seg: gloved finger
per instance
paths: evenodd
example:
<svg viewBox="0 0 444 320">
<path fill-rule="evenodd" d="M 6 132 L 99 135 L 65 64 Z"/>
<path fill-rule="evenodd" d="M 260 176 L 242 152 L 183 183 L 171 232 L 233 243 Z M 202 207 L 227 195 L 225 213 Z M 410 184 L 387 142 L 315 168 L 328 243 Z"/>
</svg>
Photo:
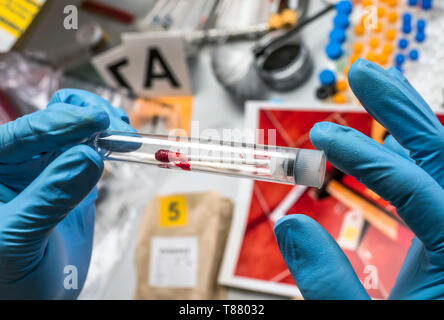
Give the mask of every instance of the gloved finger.
<svg viewBox="0 0 444 320">
<path fill-rule="evenodd" d="M 394 67 L 387 71 L 375 64 L 360 58 L 350 69 L 348 76 L 351 88 L 369 114 L 389 131 L 402 146 L 409 150 L 412 158 L 439 183 L 444 187 L 444 128 L 428 105 L 408 82 L 401 72 Z"/>
<path fill-rule="evenodd" d="M 430 175 L 414 163 L 398 155 L 356 130 L 327 122 L 322 122 L 315 125 L 310 133 L 310 140 L 316 148 L 324 151 L 330 163 L 342 171 L 355 177 L 366 186 L 374 191 L 397 208 L 398 213 L 421 241 L 431 250 L 441 250 L 444 242 L 444 191 L 440 186 Z"/>
<path fill-rule="evenodd" d="M 6 186 L 5 186 L 2 184 L 0 184 L 0 203 L 6 203 L 12 200 L 17 194 L 12 190 Z"/>
<path fill-rule="evenodd" d="M 388 148 L 390 150 L 396 153 L 406 159 L 413 161 L 410 157 L 409 151 L 400 145 L 392 135 L 389 135 L 385 138 L 384 142 L 384 146 Z"/>
<path fill-rule="evenodd" d="M 53 104 L 62 102 L 82 106 L 96 105 L 105 109 L 108 113 L 110 117 L 110 125 L 108 131 L 136 132 L 129 124 L 129 119 L 126 113 L 122 109 L 113 107 L 110 103 L 101 97 L 90 92 L 76 89 L 63 89 L 56 92 L 53 96 L 48 106 L 50 109 Z M 125 142 L 120 142 L 112 143 L 108 141 L 100 140 L 101 144 L 106 144 L 105 150 L 119 152 L 127 152 L 136 150 L 140 148 L 140 144 Z M 102 135 L 108 135 L 105 131 Z M 94 144 L 94 141 L 90 142 Z"/>
<path fill-rule="evenodd" d="M 67 145 L 61 148 L 53 151 L 49 151 L 25 161 L 17 163 L 2 163 L 0 166 L 0 183 L 9 188 L 17 194 L 24 190 L 48 165 L 51 162 L 56 158 L 65 150 L 69 148 Z"/>
<path fill-rule="evenodd" d="M 47 107 L 50 108 L 55 104 L 60 103 L 65 103 L 80 106 L 98 106 L 106 110 L 110 117 L 110 123 L 109 130 L 122 131 L 129 131 L 133 132 L 134 130 L 129 124 L 129 119 L 126 113 L 122 109 L 113 107 L 108 101 L 97 95 L 90 92 L 85 91 L 76 89 L 61 89 L 56 92 L 51 99 Z"/>
<path fill-rule="evenodd" d="M 105 130 L 109 126 L 110 120 L 107 112 L 101 108 L 96 106 L 81 107 L 62 103 L 54 104 L 51 109 L 46 109 L 24 116 L 13 121 L 0 126 L 0 162 L 5 163 L 13 163 L 22 162 L 42 153 L 54 150 L 67 145 L 79 143 L 88 138 L 94 133 Z"/>
<path fill-rule="evenodd" d="M 289 215 L 280 219 L 275 225 L 274 230 L 277 242 L 284 260 L 304 298 L 305 299 L 369 299 L 369 296 L 361 284 L 350 263 L 347 258 L 334 239 L 316 222 L 307 216 L 301 215 Z"/>
<path fill-rule="evenodd" d="M 43 241 L 47 238 L 54 227 L 89 194 L 98 181 L 103 171 L 103 162 L 99 154 L 88 146 L 78 145 L 64 152 L 52 162 L 46 168 L 27 188 L 11 201 L 4 205 L 1 209 L 9 216 L 3 217 L 2 226 L 3 234 L 13 238 L 16 243 L 35 243 L 35 241 Z"/>
</svg>

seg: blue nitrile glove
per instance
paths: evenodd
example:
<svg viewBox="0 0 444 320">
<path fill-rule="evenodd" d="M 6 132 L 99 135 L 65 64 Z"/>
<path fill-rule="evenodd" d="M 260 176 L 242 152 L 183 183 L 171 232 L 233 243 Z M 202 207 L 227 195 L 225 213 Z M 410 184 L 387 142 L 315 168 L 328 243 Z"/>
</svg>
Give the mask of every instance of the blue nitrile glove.
<svg viewBox="0 0 444 320">
<path fill-rule="evenodd" d="M 349 70 L 349 79 L 352 90 L 370 115 L 384 126 L 392 135 L 383 146 L 353 129 L 326 122 L 316 124 L 309 135 L 315 147 L 326 152 L 328 160 L 339 169 L 353 176 L 395 206 L 399 214 L 416 236 L 413 241 L 389 298 L 398 299 L 444 299 L 444 189 L 444 129 L 429 107 L 398 70 L 393 68 L 386 71 L 373 63 L 360 59 Z M 295 281 L 305 299 L 365 299 L 369 298 L 346 257 L 334 240 L 322 227 L 313 220 L 303 215 L 290 215 L 279 220 L 275 227 L 275 233 L 281 251 Z"/>
<path fill-rule="evenodd" d="M 111 106 L 107 101 L 91 93 L 78 90 L 67 89 L 58 91 L 51 100 L 47 109 L 30 114 L 16 120 L 0 126 L 0 299 L 72 299 L 78 296 L 85 282 L 91 255 L 95 211 L 94 204 L 97 194 L 95 186 L 99 179 L 103 170 L 103 162 L 98 153 L 91 148 L 80 143 L 95 133 L 110 128 L 114 130 L 134 130 L 128 125 L 129 120 L 124 112 Z"/>
</svg>

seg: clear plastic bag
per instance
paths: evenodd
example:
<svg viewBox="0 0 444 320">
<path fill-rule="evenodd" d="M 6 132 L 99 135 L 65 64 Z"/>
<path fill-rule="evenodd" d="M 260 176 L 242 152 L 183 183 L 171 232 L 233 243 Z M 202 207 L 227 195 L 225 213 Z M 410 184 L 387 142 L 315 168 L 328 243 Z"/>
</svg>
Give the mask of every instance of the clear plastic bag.
<svg viewBox="0 0 444 320">
<path fill-rule="evenodd" d="M 34 111 L 46 108 L 47 105 L 52 95 L 59 86 L 62 72 L 48 65 L 37 62 L 37 59 L 33 59 L 17 52 L 10 52 L 0 58 L 0 88 L 6 92 L 22 114 L 30 113 Z"/>
</svg>

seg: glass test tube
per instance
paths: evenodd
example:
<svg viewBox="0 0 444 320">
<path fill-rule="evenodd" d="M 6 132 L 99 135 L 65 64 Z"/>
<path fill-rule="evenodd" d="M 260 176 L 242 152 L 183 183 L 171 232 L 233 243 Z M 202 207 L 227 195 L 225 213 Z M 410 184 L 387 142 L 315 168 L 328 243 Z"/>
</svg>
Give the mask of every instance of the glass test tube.
<svg viewBox="0 0 444 320">
<path fill-rule="evenodd" d="M 324 179 L 326 158 L 322 151 L 232 142 L 197 139 L 193 138 L 165 136 L 127 132 L 106 131 L 92 137 L 89 144 L 107 160 L 133 162 L 153 165 L 163 168 L 174 169 L 186 171 L 195 171 L 219 174 L 237 177 L 245 177 L 260 180 L 293 185 L 297 184 L 316 187 L 320 187 Z"/>
</svg>

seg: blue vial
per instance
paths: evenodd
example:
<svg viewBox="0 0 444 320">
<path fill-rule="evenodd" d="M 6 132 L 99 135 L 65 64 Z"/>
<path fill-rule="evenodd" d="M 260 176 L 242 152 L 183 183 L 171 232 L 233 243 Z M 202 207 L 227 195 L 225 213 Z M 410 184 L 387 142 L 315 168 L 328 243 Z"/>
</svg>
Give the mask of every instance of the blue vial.
<svg viewBox="0 0 444 320">
<path fill-rule="evenodd" d="M 329 37 L 331 42 L 336 42 L 341 43 L 345 42 L 346 38 L 346 33 L 344 29 L 340 28 L 335 28 L 330 32 Z"/>
<path fill-rule="evenodd" d="M 398 43 L 398 47 L 401 49 L 406 49 L 408 47 L 409 43 L 407 39 L 403 38 L 401 39 L 400 39 Z"/>
<path fill-rule="evenodd" d="M 426 38 L 426 36 L 424 32 L 418 32 L 415 37 L 415 40 L 420 43 L 424 42 Z"/>
<path fill-rule="evenodd" d="M 418 19 L 417 24 L 417 30 L 423 32 L 425 31 L 426 23 L 427 22 L 423 19 Z"/>
<path fill-rule="evenodd" d="M 411 25 L 405 24 L 407 25 L 403 25 L 402 28 L 402 32 L 405 34 L 410 34 L 412 30 L 412 29 Z"/>
<path fill-rule="evenodd" d="M 327 45 L 326 49 L 326 53 L 329 58 L 333 60 L 339 59 L 343 54 L 343 50 L 342 49 L 341 44 L 340 44 L 336 42 L 331 42 Z"/>
<path fill-rule="evenodd" d="M 342 0 L 336 4 L 336 9 L 338 13 L 343 13 L 348 15 L 351 14 L 353 7 L 351 1 L 347 0 Z"/>
<path fill-rule="evenodd" d="M 335 17 L 333 23 L 334 21 L 334 26 L 337 28 L 347 29 L 348 28 L 350 24 L 348 15 L 343 13 L 338 13 Z"/>
<path fill-rule="evenodd" d="M 412 49 L 409 54 L 409 58 L 413 61 L 417 61 L 419 57 L 419 53 L 418 50 L 414 49 Z"/>
<path fill-rule="evenodd" d="M 336 77 L 334 72 L 328 69 L 324 69 L 319 75 L 319 77 L 320 81 L 323 86 L 327 86 L 332 85 L 336 83 Z"/>
<path fill-rule="evenodd" d="M 398 66 L 402 66 L 404 64 L 405 60 L 405 59 L 404 55 L 400 54 L 397 54 L 395 57 L 395 64 Z"/>
<path fill-rule="evenodd" d="M 404 23 L 410 23 L 412 19 L 412 15 L 409 13 L 404 13 L 402 17 Z"/>
<path fill-rule="evenodd" d="M 423 10 L 428 10 L 432 9 L 433 3 L 433 1 L 431 0 L 422 0 L 421 6 Z"/>
</svg>

